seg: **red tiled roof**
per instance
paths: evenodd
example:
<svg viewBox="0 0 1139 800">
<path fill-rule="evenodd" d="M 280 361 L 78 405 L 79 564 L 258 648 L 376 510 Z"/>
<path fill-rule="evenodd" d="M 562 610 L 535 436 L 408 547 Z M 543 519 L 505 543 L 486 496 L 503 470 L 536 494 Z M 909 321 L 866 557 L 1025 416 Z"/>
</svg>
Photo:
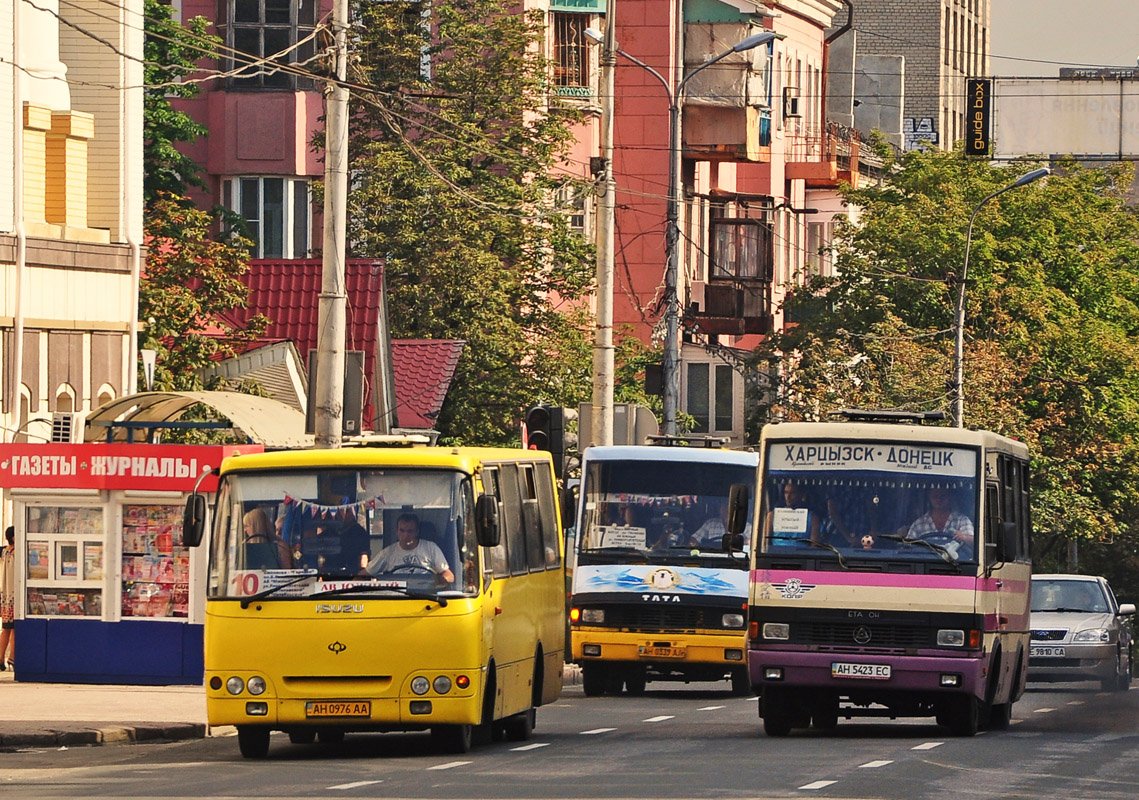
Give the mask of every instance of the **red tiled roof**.
<svg viewBox="0 0 1139 800">
<path fill-rule="evenodd" d="M 397 404 L 397 416 L 400 427 L 421 428 L 435 428 L 435 418 L 442 405 L 465 344 L 462 340 L 439 340 L 409 339 L 391 341 L 393 369 L 395 376 Z"/>
<path fill-rule="evenodd" d="M 233 310 L 227 316 L 241 327 L 255 314 L 263 314 L 270 319 L 262 340 L 292 340 L 304 361 L 317 345 L 318 302 L 322 280 L 322 262 L 317 259 L 269 260 L 254 259 L 242 279 L 250 290 L 246 308 Z M 452 340 L 393 340 L 391 344 L 399 427 L 433 428 L 452 378 L 464 343 Z M 346 350 L 363 350 L 365 360 L 364 425 L 369 428 L 374 415 L 371 387 L 379 316 L 381 305 L 382 261 L 351 259 L 345 263 L 345 283 L 347 299 L 345 341 Z"/>
</svg>

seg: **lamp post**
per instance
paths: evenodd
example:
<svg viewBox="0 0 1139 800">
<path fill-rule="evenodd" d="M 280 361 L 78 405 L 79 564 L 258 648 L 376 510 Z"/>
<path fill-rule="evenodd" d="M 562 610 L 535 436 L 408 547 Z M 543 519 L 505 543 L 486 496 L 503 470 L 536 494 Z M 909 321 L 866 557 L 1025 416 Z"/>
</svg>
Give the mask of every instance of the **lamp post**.
<svg viewBox="0 0 1139 800">
<path fill-rule="evenodd" d="M 1047 168 L 1040 168 L 1025 174 L 1012 183 L 987 195 L 978 202 L 969 218 L 963 267 L 959 282 L 956 304 L 954 366 L 954 378 L 953 389 L 954 395 L 953 426 L 961 429 L 964 425 L 963 359 L 964 339 L 965 296 L 973 229 L 976 216 L 985 204 L 1002 194 L 1016 188 L 1029 184 L 1050 174 L 1051 170 Z"/>
<path fill-rule="evenodd" d="M 680 178 L 682 155 L 680 140 L 680 103 L 685 87 L 695 75 L 732 54 L 744 52 L 769 43 L 780 36 L 776 32 L 766 31 L 749 36 L 730 48 L 706 60 L 686 75 L 674 86 L 657 70 L 629 53 L 614 47 L 616 53 L 647 71 L 661 83 L 665 90 L 669 103 L 669 190 L 666 223 L 665 319 L 666 327 L 662 365 L 664 431 L 665 435 L 675 435 L 679 402 L 679 309 L 678 286 Z M 594 41 L 603 42 L 603 35 L 591 29 L 585 33 Z"/>
</svg>

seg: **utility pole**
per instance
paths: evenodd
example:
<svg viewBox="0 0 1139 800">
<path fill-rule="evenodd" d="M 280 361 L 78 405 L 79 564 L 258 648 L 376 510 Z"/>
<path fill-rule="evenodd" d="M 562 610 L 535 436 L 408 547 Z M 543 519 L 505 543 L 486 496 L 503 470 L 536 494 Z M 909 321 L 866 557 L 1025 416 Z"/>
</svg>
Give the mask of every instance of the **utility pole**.
<svg viewBox="0 0 1139 800">
<path fill-rule="evenodd" d="M 342 441 L 345 358 L 346 301 L 345 275 L 347 179 L 348 175 L 348 137 L 347 42 L 348 0 L 334 0 L 332 12 L 334 75 L 326 84 L 325 177 L 322 276 L 318 313 L 315 402 L 315 444 L 316 448 L 333 449 L 339 447 Z"/>
<path fill-rule="evenodd" d="M 600 158 L 601 162 L 599 210 L 596 245 L 596 274 L 597 280 L 596 327 L 593 360 L 593 384 L 591 430 L 592 442 L 580 442 L 581 448 L 591 444 L 608 445 L 613 443 L 614 399 L 614 360 L 613 327 L 615 245 L 615 181 L 613 176 L 615 76 L 618 46 L 616 40 L 616 0 L 608 0 L 606 10 L 606 28 L 601 55 L 600 72 Z"/>
</svg>

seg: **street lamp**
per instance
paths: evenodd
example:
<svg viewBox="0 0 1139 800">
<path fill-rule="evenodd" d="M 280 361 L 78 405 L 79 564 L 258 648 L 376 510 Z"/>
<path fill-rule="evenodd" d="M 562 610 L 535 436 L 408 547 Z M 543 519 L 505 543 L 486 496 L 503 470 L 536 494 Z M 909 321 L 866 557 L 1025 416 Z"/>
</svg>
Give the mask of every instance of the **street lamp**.
<svg viewBox="0 0 1139 800">
<path fill-rule="evenodd" d="M 680 141 L 680 102 L 687 83 L 701 71 L 735 53 L 741 53 L 769 43 L 781 35 L 771 31 L 765 31 L 747 37 L 728 49 L 706 60 L 681 79 L 675 87 L 657 70 L 643 61 L 619 48 L 612 48 L 616 53 L 645 70 L 658 80 L 665 89 L 669 103 L 669 188 L 666 231 L 665 314 L 666 329 L 662 365 L 664 431 L 665 435 L 675 435 L 679 402 L 679 320 L 680 316 L 678 290 L 680 176 L 682 156 Z M 584 31 L 588 38 L 597 43 L 605 41 L 604 35 L 594 29 Z"/>
<path fill-rule="evenodd" d="M 1040 168 L 1024 174 L 1012 183 L 985 196 L 974 208 L 969 219 L 963 268 L 959 281 L 956 305 L 954 367 L 954 379 L 953 388 L 954 395 L 953 426 L 961 429 L 964 425 L 963 359 L 964 337 L 965 297 L 973 228 L 976 217 L 985 204 L 1004 193 L 1036 181 L 1050 174 L 1051 170 L 1047 168 Z"/>
</svg>

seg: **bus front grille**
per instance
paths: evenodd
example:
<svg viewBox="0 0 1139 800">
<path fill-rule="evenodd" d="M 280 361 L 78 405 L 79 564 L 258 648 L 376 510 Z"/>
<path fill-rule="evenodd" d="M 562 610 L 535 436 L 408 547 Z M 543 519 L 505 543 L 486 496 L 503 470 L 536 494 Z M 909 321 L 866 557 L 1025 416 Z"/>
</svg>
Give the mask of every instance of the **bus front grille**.
<svg viewBox="0 0 1139 800">
<path fill-rule="evenodd" d="M 739 606 L 732 607 L 688 606 L 606 606 L 604 627 L 649 632 L 678 632 L 713 629 L 724 630 L 722 622 L 724 614 L 741 614 Z"/>
</svg>

